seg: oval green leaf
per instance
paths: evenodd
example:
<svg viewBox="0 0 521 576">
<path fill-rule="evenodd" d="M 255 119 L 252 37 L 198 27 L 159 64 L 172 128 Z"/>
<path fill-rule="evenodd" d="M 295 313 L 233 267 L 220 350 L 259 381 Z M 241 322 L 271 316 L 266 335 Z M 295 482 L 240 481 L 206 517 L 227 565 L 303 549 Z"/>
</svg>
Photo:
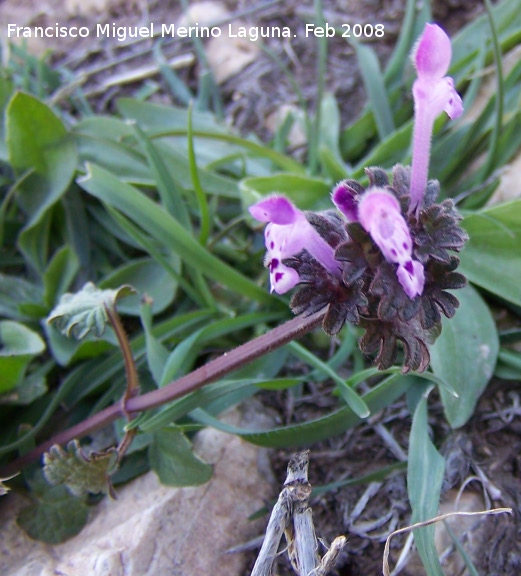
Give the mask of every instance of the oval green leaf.
<svg viewBox="0 0 521 576">
<path fill-rule="evenodd" d="M 45 348 L 45 344 L 39 335 L 23 325 L 14 321 L 6 320 L 0 322 L 0 393 L 4 393 L 12 389 L 23 379 L 27 366 L 33 357 L 41 353 Z"/>
<path fill-rule="evenodd" d="M 489 309 L 477 291 L 469 285 L 464 289 L 455 293 L 460 302 L 460 307 L 452 319 L 443 318 L 441 334 L 431 349 L 431 366 L 435 375 L 448 383 L 457 392 L 457 398 L 445 387 L 439 387 L 439 389 L 447 419 L 453 428 L 457 428 L 465 424 L 473 413 L 477 402 L 493 374 L 499 349 L 499 341 L 496 328 Z"/>
<path fill-rule="evenodd" d="M 467 216 L 462 220 L 462 225 L 468 233 L 470 238 L 461 255 L 461 264 L 460 269 L 471 282 L 521 307 L 521 284 L 520 280 L 521 262 L 521 200 L 517 199 Z"/>
</svg>

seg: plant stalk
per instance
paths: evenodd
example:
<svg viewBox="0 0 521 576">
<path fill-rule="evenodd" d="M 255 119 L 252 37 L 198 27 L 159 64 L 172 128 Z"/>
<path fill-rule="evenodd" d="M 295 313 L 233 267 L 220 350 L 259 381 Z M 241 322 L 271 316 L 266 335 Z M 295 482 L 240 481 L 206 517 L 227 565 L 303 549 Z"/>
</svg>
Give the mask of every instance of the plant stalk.
<svg viewBox="0 0 521 576">
<path fill-rule="evenodd" d="M 239 346 L 163 387 L 142 395 L 128 398 L 110 406 L 80 423 L 59 433 L 6 465 L 0 468 L 0 477 L 4 477 L 17 471 L 36 460 L 55 444 L 64 445 L 73 439 L 83 437 L 106 426 L 119 418 L 151 409 L 188 394 L 218 379 L 264 355 L 271 352 L 304 335 L 319 325 L 323 319 L 326 308 L 312 315 L 296 317 L 260 336 Z"/>
</svg>

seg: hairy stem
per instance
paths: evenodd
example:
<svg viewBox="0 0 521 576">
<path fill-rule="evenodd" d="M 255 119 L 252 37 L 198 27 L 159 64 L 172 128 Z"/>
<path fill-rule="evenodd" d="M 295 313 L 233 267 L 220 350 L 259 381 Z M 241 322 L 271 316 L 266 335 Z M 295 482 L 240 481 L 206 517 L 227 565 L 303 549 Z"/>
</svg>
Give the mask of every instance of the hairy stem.
<svg viewBox="0 0 521 576">
<path fill-rule="evenodd" d="M 325 314 L 326 309 L 306 317 L 299 316 L 242 345 L 224 354 L 160 389 L 138 396 L 131 397 L 121 402 L 112 405 L 80 423 L 56 435 L 0 469 L 0 477 L 7 476 L 36 460 L 54 444 L 64 445 L 75 438 L 80 438 L 106 426 L 118 418 L 155 408 L 175 399 L 186 395 L 204 386 L 307 333 L 319 325 Z"/>
</svg>

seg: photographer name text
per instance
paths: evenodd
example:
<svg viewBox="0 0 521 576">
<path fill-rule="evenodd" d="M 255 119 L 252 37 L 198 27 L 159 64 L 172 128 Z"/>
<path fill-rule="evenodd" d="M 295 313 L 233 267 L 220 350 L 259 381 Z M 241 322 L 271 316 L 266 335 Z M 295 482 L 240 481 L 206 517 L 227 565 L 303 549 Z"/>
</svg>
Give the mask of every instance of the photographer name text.
<svg viewBox="0 0 521 576">
<path fill-rule="evenodd" d="M 113 38 L 121 42 L 135 38 L 152 38 L 156 37 L 169 38 L 212 38 L 219 37 L 225 33 L 231 38 L 245 38 L 253 41 L 270 38 L 292 38 L 301 35 L 306 38 L 320 37 L 327 38 L 332 38 L 338 35 L 344 38 L 383 38 L 385 31 L 383 24 L 342 24 L 334 26 L 328 23 L 321 26 L 309 23 L 305 24 L 303 29 L 296 33 L 286 26 L 241 26 L 231 23 L 226 26 L 201 26 L 197 23 L 189 26 L 180 26 L 174 23 L 157 25 L 152 23 L 147 26 L 119 26 L 114 23 L 110 24 L 97 24 L 94 30 L 84 27 L 56 24 L 52 26 L 19 26 L 10 22 L 7 26 L 7 38 Z"/>
</svg>

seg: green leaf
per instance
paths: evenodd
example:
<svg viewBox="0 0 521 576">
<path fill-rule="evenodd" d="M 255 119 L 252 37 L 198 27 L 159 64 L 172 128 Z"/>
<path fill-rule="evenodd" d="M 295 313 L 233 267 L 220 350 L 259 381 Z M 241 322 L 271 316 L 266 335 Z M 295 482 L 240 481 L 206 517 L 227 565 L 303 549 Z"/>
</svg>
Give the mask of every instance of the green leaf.
<svg viewBox="0 0 521 576">
<path fill-rule="evenodd" d="M 46 105 L 33 96 L 20 92 L 14 95 L 7 108 L 6 115 L 6 123 L 7 143 L 10 162 L 17 176 L 29 170 L 31 174 L 22 182 L 17 191 L 18 201 L 28 216 L 28 222 L 21 235 L 19 241 L 21 248 L 40 270 L 44 264 L 31 246 L 31 241 L 25 237 L 39 222 L 47 211 L 64 193 L 72 180 L 76 167 L 77 161 L 75 145 L 61 121 Z"/>
<path fill-rule="evenodd" d="M 120 211 L 137 223 L 152 236 L 168 248 L 175 251 L 187 263 L 217 281 L 237 292 L 264 303 L 274 302 L 272 297 L 266 292 L 236 270 L 214 256 L 197 242 L 180 224 L 159 206 L 135 188 L 122 182 L 112 174 L 94 165 L 89 165 L 89 174 L 79 182 L 84 189 L 104 202 Z"/>
<path fill-rule="evenodd" d="M 193 125 L 195 149 L 199 161 L 204 167 L 208 163 L 236 154 L 241 154 L 248 167 L 247 173 L 255 173 L 259 166 L 257 159 L 252 161 L 251 156 L 270 159 L 274 164 L 285 170 L 302 173 L 304 169 L 299 163 L 292 159 L 250 139 L 241 138 L 230 133 L 229 128 L 217 122 L 212 114 L 195 110 L 193 116 Z M 186 147 L 187 126 L 188 122 L 186 109 L 143 102 L 127 98 L 118 100 L 117 106 L 122 115 L 139 123 L 142 128 L 147 131 L 149 137 L 176 137 L 181 141 L 184 151 Z M 207 188 L 202 174 L 201 175 L 202 184 Z"/>
<path fill-rule="evenodd" d="M 24 319 L 24 314 L 22 311 L 23 306 L 28 304 L 33 305 L 41 304 L 43 296 L 41 287 L 26 280 L 19 276 L 13 276 L 0 273 L 0 316 L 20 320 Z"/>
<path fill-rule="evenodd" d="M 6 70 L 1 70 L 0 73 L 0 160 L 7 162 L 8 158 L 8 153 L 6 145 L 5 132 L 5 116 L 4 112 L 7 104 L 11 97 L 14 90 L 14 84 Z"/>
<path fill-rule="evenodd" d="M 150 258 L 144 258 L 136 260 L 129 261 L 113 271 L 99 282 L 99 287 L 103 289 L 116 288 L 123 285 L 130 285 L 135 290 L 135 294 L 130 295 L 118 304 L 118 311 L 122 313 L 136 316 L 140 315 L 141 300 L 145 294 L 151 301 L 153 314 L 158 314 L 167 308 L 174 299 L 177 288 L 177 283 L 165 268 Z M 179 273 L 181 268 L 179 257 L 174 254 L 168 257 L 169 265 Z"/>
<path fill-rule="evenodd" d="M 521 200 L 514 200 L 467 216 L 462 220 L 462 225 L 469 234 L 470 238 L 461 254 L 461 264 L 460 269 L 471 282 L 517 305 L 521 305 L 521 284 L 520 280 L 521 260 Z"/>
<path fill-rule="evenodd" d="M 338 391 L 346 403 L 359 418 L 366 418 L 370 415 L 370 411 L 363 399 L 357 394 L 353 387 L 343 379 L 339 377 L 335 370 L 297 342 L 291 342 L 289 346 L 293 353 L 299 358 L 320 371 L 326 374 L 333 379 L 337 386 Z"/>
<path fill-rule="evenodd" d="M 25 377 L 15 388 L 10 391 L 10 393 L 0 397 L 0 404 L 19 406 L 26 406 L 32 403 L 33 401 L 47 393 L 48 389 L 45 377 L 38 372 Z"/>
<path fill-rule="evenodd" d="M 167 106 L 148 102 L 141 102 L 137 100 L 129 98 L 122 98 L 117 101 L 117 108 L 122 115 L 138 122 L 144 127 L 151 130 L 176 129 L 185 129 L 188 123 L 188 113 L 187 109 L 170 105 Z M 226 127 L 218 123 L 210 112 L 194 111 L 193 116 L 193 128 L 197 130 L 211 130 L 217 133 L 226 134 Z"/>
<path fill-rule="evenodd" d="M 198 202 L 198 211 L 200 215 L 200 228 L 199 241 L 202 245 L 206 245 L 211 231 L 212 225 L 208 203 L 205 193 L 202 187 L 194 146 L 193 129 L 193 119 L 192 106 L 190 106 L 188 116 L 188 152 L 190 172 L 192 183 L 192 187 Z"/>
<path fill-rule="evenodd" d="M 173 177 L 156 146 L 146 135 L 136 123 L 134 127 L 137 138 L 145 152 L 162 203 L 172 216 L 187 230 L 191 230 L 191 225 L 190 218 L 185 199 L 182 195 L 181 188 L 177 179 Z"/>
<path fill-rule="evenodd" d="M 463 426 L 472 415 L 479 398 L 493 374 L 499 349 L 499 341 L 494 321 L 488 307 L 476 290 L 469 286 L 454 293 L 461 305 L 452 319 L 443 318 L 441 334 L 431 348 L 431 366 L 434 374 L 449 383 L 459 396 L 456 397 L 443 387 L 439 388 L 447 419 L 454 429 Z"/>
<path fill-rule="evenodd" d="M 196 330 L 176 346 L 169 355 L 161 377 L 160 386 L 165 386 L 172 380 L 188 372 L 196 358 L 201 347 L 208 342 L 231 333 L 236 333 L 243 329 L 258 325 L 262 322 L 267 322 L 278 318 L 277 314 L 267 314 L 263 312 L 242 315 L 234 318 L 227 318 L 216 320 L 209 325 Z"/>
<path fill-rule="evenodd" d="M 163 484 L 176 487 L 201 485 L 207 482 L 212 476 L 212 467 L 204 462 L 193 453 L 190 443 L 185 436 L 178 429 L 168 428 L 157 432 L 153 436 L 153 441 L 149 448 L 149 458 L 151 466 Z"/>
<path fill-rule="evenodd" d="M 427 412 L 427 397 L 431 386 L 422 396 L 415 409 L 412 426 L 410 434 L 407 483 L 410 503 L 413 512 L 411 522 L 415 523 L 425 521 L 435 517 L 438 513 L 440 494 L 445 466 L 444 458 L 438 452 L 430 439 Z M 434 541 L 434 525 L 414 530 L 414 536 L 417 549 L 429 576 L 443 576 Z"/>
<path fill-rule="evenodd" d="M 133 288 L 129 286 L 122 286 L 113 290 L 108 289 L 104 290 L 98 289 L 93 283 L 89 282 L 78 292 L 64 294 L 57 305 L 51 312 L 47 319 L 48 323 L 54 324 L 64 335 L 71 336 L 79 340 L 83 338 L 92 331 L 97 336 L 101 336 L 105 330 L 108 319 L 107 308 L 113 309 L 117 300 L 134 292 Z"/>
<path fill-rule="evenodd" d="M 45 348 L 45 344 L 39 335 L 23 325 L 13 321 L 8 320 L 0 321 L 0 393 L 4 393 L 10 391 L 20 383 L 24 376 L 27 367 L 33 357 L 43 352 Z"/>
<path fill-rule="evenodd" d="M 339 146 L 340 130 L 341 121 L 338 103 L 334 95 L 330 92 L 326 92 L 323 97 L 320 103 L 321 108 L 320 121 L 320 128 L 319 149 L 321 154 L 326 150 L 332 154 L 339 166 L 342 162 Z"/>
<path fill-rule="evenodd" d="M 254 431 L 229 425 L 212 417 L 203 410 L 197 408 L 189 415 L 197 421 L 232 434 L 237 434 L 249 442 L 261 446 L 282 448 L 306 446 L 311 443 L 343 433 L 347 430 L 363 422 L 349 407 L 344 407 L 322 417 L 302 423 L 272 429 L 265 431 Z M 362 397 L 372 414 L 389 405 L 404 393 L 413 381 L 410 376 L 403 376 L 399 374 L 399 368 L 392 368 L 394 373 L 386 378 Z M 347 382 L 351 385 L 379 372 L 375 369 L 361 372 Z"/>
<path fill-rule="evenodd" d="M 79 261 L 74 251 L 68 246 L 64 246 L 54 255 L 47 268 L 43 277 L 44 287 L 44 301 L 46 305 L 50 307 L 54 305 L 56 299 L 68 289 L 79 269 Z"/>
<path fill-rule="evenodd" d="M 412 122 L 408 122 L 390 134 L 376 146 L 358 163 L 352 176 L 356 179 L 363 179 L 365 176 L 365 167 L 370 166 L 378 166 L 389 169 L 395 164 L 402 162 L 409 152 L 412 132 Z"/>
<path fill-rule="evenodd" d="M 22 509 L 17 519 L 17 523 L 31 538 L 50 544 L 59 544 L 79 533 L 86 524 L 89 512 L 89 508 L 83 500 L 73 497 L 62 487 L 57 487 L 49 491 L 47 499 L 39 501 L 36 505 L 32 505 Z"/>
<path fill-rule="evenodd" d="M 156 385 L 159 385 L 169 354 L 166 348 L 153 333 L 152 328 L 152 317 L 151 304 L 145 300 L 141 307 L 141 321 L 144 332 L 146 344 L 146 355 L 148 367 Z"/>
<path fill-rule="evenodd" d="M 125 181 L 140 184 L 153 185 L 154 183 L 150 170 L 142 153 L 131 145 L 133 141 L 133 131 L 132 127 L 116 118 L 99 116 L 84 119 L 74 126 L 72 133 L 77 147 L 79 159 L 82 166 L 88 162 L 97 164 L 118 175 Z"/>
<path fill-rule="evenodd" d="M 62 366 L 66 366 L 78 360 L 94 357 L 98 357 L 107 351 L 115 348 L 119 348 L 117 338 L 114 330 L 110 327 L 100 336 L 95 336 L 93 332 L 89 333 L 81 340 L 72 339 L 61 332 L 52 324 L 44 323 L 43 327 L 50 350 L 56 362 Z"/>
<path fill-rule="evenodd" d="M 237 392 L 246 395 L 249 389 L 253 393 L 258 391 L 258 387 L 263 387 L 266 383 L 268 386 L 276 381 L 253 378 L 224 380 L 205 386 L 201 389 L 186 395 L 155 412 L 149 413 L 145 413 L 137 417 L 132 423 L 132 427 L 138 427 L 143 433 L 153 432 L 175 422 L 187 414 L 200 407 L 205 407 L 211 404 L 215 404 L 223 399 Z M 287 379 L 281 382 L 288 383 Z"/>
<path fill-rule="evenodd" d="M 365 89 L 374 115 L 377 128 L 381 141 L 395 130 L 392 114 L 383 77 L 381 71 L 378 59 L 374 50 L 368 45 L 358 42 L 354 42 L 360 71 L 362 75 Z"/>
<path fill-rule="evenodd" d="M 430 21 L 430 3 L 426 2 L 419 6 L 416 0 L 407 0 L 405 8 L 404 17 L 400 29 L 399 39 L 387 64 L 385 75 L 386 80 L 392 85 L 403 82 L 403 75 L 415 38 L 415 32 L 423 27 L 425 23 Z"/>
<path fill-rule="evenodd" d="M 72 440 L 67 446 L 65 450 L 59 445 L 52 446 L 49 451 L 44 454 L 43 459 L 44 464 L 43 473 L 47 481 L 54 486 L 65 485 L 70 492 L 76 496 L 89 493 L 110 493 L 112 489 L 110 482 L 110 476 L 118 469 L 118 451 L 114 448 L 110 448 L 103 452 L 91 452 L 87 457 L 83 452 L 77 440 Z"/>
</svg>

